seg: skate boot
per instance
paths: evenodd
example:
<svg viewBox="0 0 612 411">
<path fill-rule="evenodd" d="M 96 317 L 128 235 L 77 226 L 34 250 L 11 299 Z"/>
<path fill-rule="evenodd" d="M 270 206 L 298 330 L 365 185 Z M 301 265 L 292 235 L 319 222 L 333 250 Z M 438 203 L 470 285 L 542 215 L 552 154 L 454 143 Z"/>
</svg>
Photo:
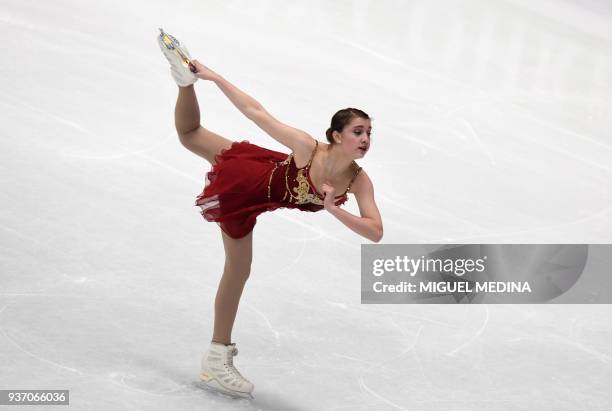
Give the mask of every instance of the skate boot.
<svg viewBox="0 0 612 411">
<path fill-rule="evenodd" d="M 196 70 L 195 66 L 191 62 L 191 58 L 184 44 L 181 44 L 179 40 L 169 34 L 164 32 L 162 28 L 160 28 L 160 33 L 158 37 L 158 43 L 163 53 L 171 65 L 171 74 L 178 86 L 185 87 L 195 83 L 198 79 L 195 74 Z"/>
<path fill-rule="evenodd" d="M 242 376 L 233 365 L 233 356 L 237 355 L 238 351 L 234 344 L 226 345 L 215 342 L 211 342 L 210 349 L 202 356 L 200 378 L 208 386 L 233 396 L 253 398 L 252 393 L 254 385 Z"/>
</svg>

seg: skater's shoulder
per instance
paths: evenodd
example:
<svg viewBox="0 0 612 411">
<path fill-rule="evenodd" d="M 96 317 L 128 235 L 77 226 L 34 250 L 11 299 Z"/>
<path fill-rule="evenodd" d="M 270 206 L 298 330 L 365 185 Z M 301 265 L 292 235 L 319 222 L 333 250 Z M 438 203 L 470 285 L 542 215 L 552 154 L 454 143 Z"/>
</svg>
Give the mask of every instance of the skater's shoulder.
<svg viewBox="0 0 612 411">
<path fill-rule="evenodd" d="M 355 162 L 353 162 L 354 176 L 349 189 L 348 192 L 352 193 L 356 195 L 367 192 L 373 192 L 373 184 L 366 171 L 360 166 Z"/>
<path fill-rule="evenodd" d="M 316 150 L 321 148 L 323 143 L 317 140 L 309 134 L 306 133 L 296 140 L 292 151 L 297 167 L 301 168 L 305 167 L 310 164 Z M 297 166 L 298 163 L 302 166 Z"/>
</svg>

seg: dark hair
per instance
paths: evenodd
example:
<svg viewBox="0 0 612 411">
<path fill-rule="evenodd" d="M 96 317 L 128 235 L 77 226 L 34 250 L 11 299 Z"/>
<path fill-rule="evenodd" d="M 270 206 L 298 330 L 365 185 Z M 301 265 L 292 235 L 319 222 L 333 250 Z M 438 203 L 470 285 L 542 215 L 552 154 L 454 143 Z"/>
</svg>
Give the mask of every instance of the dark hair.
<svg viewBox="0 0 612 411">
<path fill-rule="evenodd" d="M 327 129 L 326 134 L 327 139 L 331 144 L 335 144 L 333 137 L 333 131 L 342 132 L 345 126 L 349 124 L 353 118 L 357 117 L 365 119 L 370 119 L 369 115 L 363 111 L 355 108 L 347 108 L 340 110 L 334 114 L 331 120 L 331 126 Z"/>
</svg>

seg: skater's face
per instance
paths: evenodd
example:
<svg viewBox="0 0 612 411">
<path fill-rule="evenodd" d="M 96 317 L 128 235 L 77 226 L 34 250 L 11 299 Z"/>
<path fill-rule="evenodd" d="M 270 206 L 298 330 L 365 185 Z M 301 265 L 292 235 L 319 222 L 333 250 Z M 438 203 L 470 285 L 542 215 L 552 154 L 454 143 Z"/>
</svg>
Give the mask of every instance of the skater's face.
<svg viewBox="0 0 612 411">
<path fill-rule="evenodd" d="M 370 140 L 372 129 L 371 124 L 371 120 L 358 117 L 354 117 L 348 125 L 347 124 L 339 135 L 341 142 L 341 146 L 343 150 L 352 157 L 359 158 L 365 156 L 370 146 Z"/>
</svg>

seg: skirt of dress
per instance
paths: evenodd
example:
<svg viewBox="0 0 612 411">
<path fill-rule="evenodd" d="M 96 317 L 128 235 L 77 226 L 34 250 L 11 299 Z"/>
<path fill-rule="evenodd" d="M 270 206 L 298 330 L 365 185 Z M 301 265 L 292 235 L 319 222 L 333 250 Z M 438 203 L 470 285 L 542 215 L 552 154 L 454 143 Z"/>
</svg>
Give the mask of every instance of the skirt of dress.
<svg viewBox="0 0 612 411">
<path fill-rule="evenodd" d="M 274 162 L 286 160 L 288 154 L 279 152 L 261 147 L 246 140 L 233 142 L 230 148 L 223 150 L 215 156 L 215 163 L 206 175 L 205 186 L 201 194 L 197 196 L 195 206 L 201 207 L 201 214 L 207 221 L 216 222 L 227 235 L 233 238 L 242 238 L 252 231 L 256 223 L 256 217 L 263 212 L 273 209 L 273 205 L 268 202 L 267 195 L 269 174 L 274 167 Z"/>
</svg>

